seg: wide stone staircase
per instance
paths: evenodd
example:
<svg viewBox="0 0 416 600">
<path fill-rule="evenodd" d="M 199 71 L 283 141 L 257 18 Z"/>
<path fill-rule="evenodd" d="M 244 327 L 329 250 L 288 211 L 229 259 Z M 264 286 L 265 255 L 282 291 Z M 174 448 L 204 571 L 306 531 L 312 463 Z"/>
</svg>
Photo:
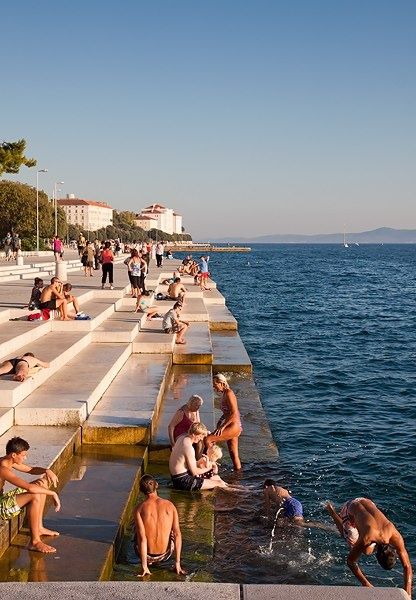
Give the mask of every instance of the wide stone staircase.
<svg viewBox="0 0 416 600">
<path fill-rule="evenodd" d="M 81 542 L 89 541 L 96 557 L 94 569 L 85 571 L 85 579 L 104 578 L 109 574 L 131 504 L 137 494 L 138 479 L 147 462 L 149 450 L 162 451 L 168 446 L 166 426 L 172 412 L 187 400 L 191 393 L 200 393 L 207 399 L 201 416 L 211 428 L 215 421 L 211 380 L 213 371 L 236 371 L 251 372 L 251 363 L 238 334 L 236 321 L 227 308 L 223 297 L 211 281 L 211 292 L 202 292 L 189 276 L 181 278 L 188 291 L 181 317 L 190 322 L 186 345 L 175 345 L 174 335 L 163 333 L 161 320 L 146 320 L 146 315 L 134 312 L 135 302 L 129 295 L 129 287 L 113 290 L 87 289 L 79 276 L 76 291 L 82 310 L 92 317 L 89 321 L 61 321 L 29 322 L 24 320 L 10 321 L 10 309 L 0 307 L 0 362 L 28 351 L 50 364 L 49 368 L 34 370 L 25 382 L 19 383 L 6 376 L 0 377 L 0 445 L 3 450 L 7 440 L 18 434 L 30 443 L 28 462 L 33 465 L 49 466 L 60 474 L 63 510 L 52 518 L 48 516 L 48 524 L 64 533 L 56 542 L 57 556 L 67 561 L 64 576 L 59 568 L 52 569 L 52 557 L 47 556 L 49 579 L 83 579 L 82 571 L 73 559 Z M 7 581 L 19 560 L 28 562 L 30 553 L 24 550 L 27 538 L 21 516 L 8 522 L 0 522 L 0 580 Z M 152 268 L 147 279 L 147 287 L 152 290 L 150 300 L 162 315 L 173 305 L 173 301 L 154 301 L 157 291 L 166 294 L 167 286 L 159 283 L 173 274 Z M 188 383 L 182 387 L 174 381 L 182 371 L 187 373 Z M 114 494 L 113 511 L 110 519 L 108 503 Z M 117 265 L 118 272 L 125 276 L 125 266 Z M 178 265 L 172 261 L 172 270 Z"/>
</svg>

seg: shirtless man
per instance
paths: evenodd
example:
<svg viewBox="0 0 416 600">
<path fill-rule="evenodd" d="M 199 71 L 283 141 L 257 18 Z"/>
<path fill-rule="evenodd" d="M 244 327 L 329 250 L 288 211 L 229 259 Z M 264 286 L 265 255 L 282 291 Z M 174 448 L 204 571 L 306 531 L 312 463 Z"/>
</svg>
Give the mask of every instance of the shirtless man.
<svg viewBox="0 0 416 600">
<path fill-rule="evenodd" d="M 11 374 L 13 375 L 13 381 L 23 382 L 29 376 L 29 370 L 39 366 L 45 368 L 49 368 L 49 363 L 36 358 L 33 353 L 27 352 L 21 356 L 6 360 L 0 364 L 0 375 Z"/>
<path fill-rule="evenodd" d="M 167 294 L 170 299 L 175 300 L 182 302 L 187 291 L 183 284 L 181 283 L 181 279 L 178 277 L 176 277 L 173 283 L 170 284 L 168 288 Z"/>
<path fill-rule="evenodd" d="M 403 567 L 404 579 L 403 589 L 411 596 L 412 580 L 412 569 L 408 553 L 401 535 L 395 527 L 369 498 L 357 498 L 343 504 L 338 514 L 329 501 L 326 507 L 342 537 L 346 540 L 350 547 L 347 562 L 348 566 L 363 586 L 368 587 L 373 587 L 357 564 L 362 553 L 368 555 L 376 551 L 376 558 L 380 565 L 387 570 L 392 569 L 398 556 Z"/>
<path fill-rule="evenodd" d="M 169 559 L 175 552 L 175 572 L 179 575 L 185 573 L 180 564 L 182 544 L 182 539 L 177 510 L 172 502 L 158 497 L 157 491 L 158 485 L 157 481 L 150 475 L 145 475 L 141 478 L 139 486 L 140 490 L 146 497 L 144 501 L 136 506 L 133 513 L 135 528 L 135 550 L 141 561 L 142 571 L 137 577 L 143 577 L 151 574 L 148 567 L 153 564 L 159 564 Z"/>
<path fill-rule="evenodd" d="M 169 462 L 169 468 L 174 489 L 190 491 L 197 491 L 203 489 L 211 489 L 217 487 L 227 487 L 227 484 L 216 474 L 212 473 L 212 477 L 206 478 L 213 469 L 206 467 L 198 467 L 196 461 L 195 450 L 193 444 L 200 442 L 207 436 L 208 432 L 207 428 L 201 423 L 193 423 L 190 427 L 188 433 L 179 437 L 173 447 Z"/>
<path fill-rule="evenodd" d="M 60 502 L 57 493 L 49 489 L 47 485 L 52 484 L 55 488 L 59 480 L 52 470 L 41 467 L 32 467 L 24 464 L 29 448 L 29 443 L 17 436 L 7 442 L 6 449 L 6 455 L 0 458 L 0 519 L 8 520 L 18 515 L 26 505 L 31 539 L 29 549 L 44 553 L 52 553 L 57 550 L 41 541 L 41 536 L 59 536 L 58 532 L 47 529 L 43 526 L 43 514 L 47 495 L 52 497 L 55 504 L 55 510 L 59 512 Z M 29 482 L 15 474 L 13 470 L 20 472 L 43 476 L 36 480 Z M 17 487 L 5 493 L 3 489 L 6 481 Z"/>
<path fill-rule="evenodd" d="M 62 284 L 57 276 L 51 279 L 51 284 L 47 286 L 42 290 L 40 308 L 43 309 L 48 309 L 52 310 L 59 309 L 61 316 L 61 320 L 70 320 L 67 313 L 67 301 L 61 288 Z"/>
</svg>

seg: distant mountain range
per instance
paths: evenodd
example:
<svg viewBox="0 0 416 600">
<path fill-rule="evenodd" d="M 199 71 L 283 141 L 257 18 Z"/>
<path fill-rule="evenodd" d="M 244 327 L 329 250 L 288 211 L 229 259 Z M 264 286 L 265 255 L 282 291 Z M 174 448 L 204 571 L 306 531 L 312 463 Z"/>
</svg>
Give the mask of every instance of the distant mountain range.
<svg viewBox="0 0 416 600">
<path fill-rule="evenodd" d="M 278 234 L 246 238 L 240 237 L 230 237 L 211 240 L 211 243 L 238 243 L 242 244 L 255 243 L 284 243 L 305 244 L 309 243 L 326 244 L 338 244 L 343 243 L 344 233 L 334 233 L 332 234 L 302 235 L 296 234 Z M 346 236 L 347 243 L 372 244 L 405 244 L 416 243 L 416 229 L 408 230 L 383 227 L 374 230 L 354 233 L 347 233 Z"/>
</svg>

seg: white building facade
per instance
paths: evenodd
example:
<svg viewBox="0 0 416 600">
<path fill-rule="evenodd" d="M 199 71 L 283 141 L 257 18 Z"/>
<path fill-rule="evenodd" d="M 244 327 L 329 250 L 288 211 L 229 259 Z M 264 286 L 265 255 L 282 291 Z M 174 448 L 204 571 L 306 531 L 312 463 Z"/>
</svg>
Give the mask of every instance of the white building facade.
<svg viewBox="0 0 416 600">
<path fill-rule="evenodd" d="M 159 204 L 154 204 L 141 210 L 141 212 L 136 214 L 135 225 L 142 228 L 147 231 L 153 228 L 158 229 L 168 234 L 182 234 L 182 216 L 174 212 L 174 210 Z"/>
<path fill-rule="evenodd" d="M 93 201 L 77 198 L 73 195 L 68 195 L 66 199 L 62 199 L 58 200 L 58 205 L 64 210 L 66 217 L 68 223 L 79 226 L 86 231 L 96 231 L 113 224 L 113 209 L 107 203 L 103 202 Z"/>
</svg>

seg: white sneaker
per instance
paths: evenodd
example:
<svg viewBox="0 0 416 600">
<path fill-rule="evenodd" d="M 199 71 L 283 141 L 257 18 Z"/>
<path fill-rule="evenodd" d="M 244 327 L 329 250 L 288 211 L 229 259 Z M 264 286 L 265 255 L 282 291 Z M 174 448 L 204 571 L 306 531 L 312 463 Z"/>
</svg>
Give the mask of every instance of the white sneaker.
<svg viewBox="0 0 416 600">
<path fill-rule="evenodd" d="M 114 289 L 113 285 L 110 285 L 110 290 L 114 290 Z"/>
</svg>

